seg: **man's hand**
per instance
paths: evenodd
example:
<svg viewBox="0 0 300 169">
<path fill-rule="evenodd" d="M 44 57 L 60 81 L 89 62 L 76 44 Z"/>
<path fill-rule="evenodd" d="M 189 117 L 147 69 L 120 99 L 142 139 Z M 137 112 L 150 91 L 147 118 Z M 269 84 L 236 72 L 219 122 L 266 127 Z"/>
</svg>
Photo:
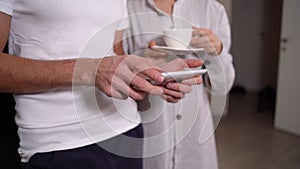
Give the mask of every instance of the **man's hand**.
<svg viewBox="0 0 300 169">
<path fill-rule="evenodd" d="M 165 63 L 166 63 L 167 58 L 167 54 L 165 52 L 149 48 L 147 49 L 145 49 L 144 52 L 144 57 L 147 58 L 151 59 L 153 63 L 153 64 L 157 65 L 161 65 Z"/>
<path fill-rule="evenodd" d="M 208 53 L 213 56 L 215 56 L 219 55 L 222 51 L 222 43 L 220 39 L 209 29 L 206 29 L 193 27 L 194 31 L 193 32 L 193 37 L 191 41 L 191 46 L 199 48 L 204 48 L 204 51 Z"/>
<path fill-rule="evenodd" d="M 164 85 L 164 93 L 163 98 L 168 101 L 177 102 L 184 97 L 184 95 L 191 92 L 192 90 L 192 85 L 198 85 L 202 83 L 202 77 L 200 76 L 194 76 L 196 77 L 184 79 L 180 82 L 169 82 Z M 200 66 L 204 63 L 200 60 L 188 59 L 181 59 L 179 58 L 174 60 L 163 65 L 162 69 L 167 72 L 170 71 L 179 71 L 184 69 L 185 68 L 195 68 Z"/>
<path fill-rule="evenodd" d="M 153 85 L 144 79 L 148 78 L 153 80 L 157 82 L 161 82 L 164 80 L 161 74 L 162 70 L 152 64 L 151 60 L 144 58 L 132 55 L 115 56 L 107 57 L 103 58 L 100 63 L 96 75 L 96 86 L 108 96 L 113 97 L 120 99 L 126 99 L 128 96 L 135 100 L 140 100 L 144 98 L 145 94 L 162 95 L 163 93 L 162 87 Z"/>
<path fill-rule="evenodd" d="M 149 54 L 151 50 L 151 57 L 154 61 L 155 65 L 156 64 L 155 59 L 159 58 L 160 60 L 159 65 L 163 70 L 167 72 L 170 71 L 180 71 L 184 69 L 185 68 L 193 68 L 198 67 L 203 65 L 203 63 L 201 60 L 185 59 L 180 59 L 180 58 L 173 60 L 169 62 L 166 61 L 166 53 L 162 52 L 163 53 L 158 53 L 161 51 L 157 51 L 152 49 L 151 48 L 157 44 L 153 41 L 149 41 L 148 45 L 150 49 L 146 50 Z M 192 90 L 192 85 L 197 85 L 202 83 L 202 77 L 200 76 L 195 76 L 195 77 L 182 80 L 179 84 L 179 82 L 169 82 L 164 85 L 164 94 L 162 97 L 166 100 L 170 102 L 177 102 L 184 97 L 184 95 L 191 92 Z"/>
<path fill-rule="evenodd" d="M 151 59 L 152 59 L 152 62 L 156 65 L 161 65 L 165 63 L 166 63 L 167 59 L 168 56 L 166 52 L 160 50 L 152 49 L 156 44 L 156 42 L 154 41 L 150 41 L 148 44 L 148 48 L 144 50 L 144 57 Z"/>
</svg>

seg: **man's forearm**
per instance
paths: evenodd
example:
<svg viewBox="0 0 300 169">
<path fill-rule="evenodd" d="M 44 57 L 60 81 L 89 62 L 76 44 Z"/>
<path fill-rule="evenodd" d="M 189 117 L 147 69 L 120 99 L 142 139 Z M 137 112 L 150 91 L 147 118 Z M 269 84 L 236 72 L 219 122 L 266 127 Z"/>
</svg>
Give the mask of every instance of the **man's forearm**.
<svg viewBox="0 0 300 169">
<path fill-rule="evenodd" d="M 21 57 L 13 56 L 5 54 L 0 54 L 0 92 L 21 93 L 33 93 L 42 92 L 46 91 L 59 89 L 72 86 L 73 81 L 73 77 L 74 67 L 76 63 L 76 60 L 47 61 L 26 59 Z M 83 78 L 82 80 L 81 75 L 77 75 L 75 83 L 83 84 Z"/>
</svg>

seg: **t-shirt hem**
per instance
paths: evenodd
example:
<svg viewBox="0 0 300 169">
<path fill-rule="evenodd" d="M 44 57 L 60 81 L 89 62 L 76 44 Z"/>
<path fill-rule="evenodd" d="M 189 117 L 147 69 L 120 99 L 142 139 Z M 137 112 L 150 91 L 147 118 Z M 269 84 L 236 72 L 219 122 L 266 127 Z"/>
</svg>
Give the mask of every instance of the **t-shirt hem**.
<svg viewBox="0 0 300 169">
<path fill-rule="evenodd" d="M 68 150 L 82 147 L 98 143 L 112 138 L 116 136 L 120 135 L 120 133 L 124 133 L 130 130 L 139 125 L 139 123 L 131 123 L 134 124 L 130 126 L 126 126 L 128 127 L 123 129 L 115 133 L 107 133 L 105 136 L 101 135 L 97 136 L 93 136 L 93 138 L 89 137 L 72 143 L 61 144 L 58 146 L 53 146 L 50 148 L 45 148 L 38 150 L 32 151 L 32 153 L 27 153 L 30 155 L 23 157 L 21 157 L 21 162 L 27 163 L 34 154 L 39 153 L 43 153 L 57 151 Z"/>
</svg>

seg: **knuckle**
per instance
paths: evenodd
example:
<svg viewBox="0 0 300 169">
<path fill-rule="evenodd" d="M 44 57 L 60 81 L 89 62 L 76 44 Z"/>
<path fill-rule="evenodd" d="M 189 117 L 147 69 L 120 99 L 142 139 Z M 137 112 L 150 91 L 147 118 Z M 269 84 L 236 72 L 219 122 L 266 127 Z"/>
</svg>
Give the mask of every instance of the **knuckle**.
<svg viewBox="0 0 300 169">
<path fill-rule="evenodd" d="M 202 84 L 203 80 L 200 76 L 197 81 L 197 84 Z"/>
<path fill-rule="evenodd" d="M 133 84 L 141 89 L 144 89 L 146 85 L 147 85 L 145 80 L 134 80 L 134 81 L 135 84 Z"/>
<path fill-rule="evenodd" d="M 107 86 L 108 87 L 104 87 L 103 90 L 103 91 L 105 94 L 106 95 L 109 97 L 112 97 L 112 92 L 111 88 Z"/>
<path fill-rule="evenodd" d="M 192 87 L 188 86 L 190 87 L 187 87 L 186 92 L 187 93 L 191 93 L 192 91 Z"/>
</svg>

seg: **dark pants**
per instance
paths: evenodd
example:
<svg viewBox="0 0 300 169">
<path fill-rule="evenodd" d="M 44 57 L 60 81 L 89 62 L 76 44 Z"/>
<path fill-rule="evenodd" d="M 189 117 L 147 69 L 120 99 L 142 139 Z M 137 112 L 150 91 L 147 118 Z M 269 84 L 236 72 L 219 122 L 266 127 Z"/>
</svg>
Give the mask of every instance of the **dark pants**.
<svg viewBox="0 0 300 169">
<path fill-rule="evenodd" d="M 137 142 L 127 144 L 128 137 L 135 138 L 143 138 L 143 129 L 141 124 L 135 128 L 121 135 L 100 143 L 99 145 L 95 144 L 79 148 L 67 150 L 50 152 L 44 153 L 38 153 L 32 156 L 28 163 L 22 163 L 21 166 L 22 169 L 142 169 L 142 148 L 143 146 L 142 139 L 137 139 Z M 106 147 L 113 147 L 113 153 Z M 125 135 L 127 138 L 122 137 Z M 129 156 L 125 156 L 129 154 Z M 131 153 L 134 152 L 134 154 Z"/>
</svg>

